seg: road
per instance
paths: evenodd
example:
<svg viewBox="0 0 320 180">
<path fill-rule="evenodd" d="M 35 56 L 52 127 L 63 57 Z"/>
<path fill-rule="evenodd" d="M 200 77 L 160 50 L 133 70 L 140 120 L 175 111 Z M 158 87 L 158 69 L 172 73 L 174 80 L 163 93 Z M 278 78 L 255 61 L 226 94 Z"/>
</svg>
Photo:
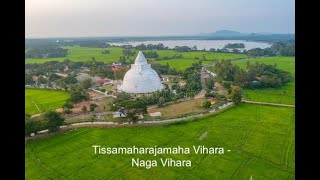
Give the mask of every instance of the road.
<svg viewBox="0 0 320 180">
<path fill-rule="evenodd" d="M 204 75 L 205 73 L 204 68 L 202 68 L 200 74 L 200 79 L 202 90 L 193 98 L 198 99 L 200 99 L 205 97 L 207 87 L 206 86 Z"/>
</svg>

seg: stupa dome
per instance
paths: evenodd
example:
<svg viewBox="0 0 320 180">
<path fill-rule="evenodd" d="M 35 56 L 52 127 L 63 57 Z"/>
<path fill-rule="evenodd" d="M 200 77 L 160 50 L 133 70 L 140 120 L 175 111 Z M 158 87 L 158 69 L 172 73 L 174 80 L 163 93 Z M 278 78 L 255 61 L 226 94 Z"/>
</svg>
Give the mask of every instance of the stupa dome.
<svg viewBox="0 0 320 180">
<path fill-rule="evenodd" d="M 147 63 L 147 61 L 145 57 L 141 51 L 139 51 L 134 64 L 131 64 L 131 70 L 127 71 L 124 77 L 122 84 L 118 86 L 118 90 L 121 91 L 128 93 L 148 93 L 158 91 L 158 90 L 162 90 L 164 87 L 161 83 L 159 76 L 156 71 L 154 71 L 151 67 L 151 65 Z"/>
</svg>

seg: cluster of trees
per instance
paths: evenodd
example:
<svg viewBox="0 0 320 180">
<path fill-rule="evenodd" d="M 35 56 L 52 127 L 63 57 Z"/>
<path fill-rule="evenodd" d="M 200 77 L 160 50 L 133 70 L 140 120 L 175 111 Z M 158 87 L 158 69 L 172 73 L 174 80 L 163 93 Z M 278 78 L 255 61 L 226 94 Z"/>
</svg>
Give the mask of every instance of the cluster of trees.
<svg viewBox="0 0 320 180">
<path fill-rule="evenodd" d="M 76 76 L 76 74 L 74 73 L 66 77 L 62 77 L 55 81 L 56 85 L 60 87 L 60 89 L 62 89 L 66 91 L 70 90 L 74 86 L 78 83 L 77 79 L 75 78 Z"/>
<path fill-rule="evenodd" d="M 224 48 L 233 48 L 231 49 L 236 48 L 245 48 L 245 44 L 243 43 L 229 43 L 225 45 Z"/>
<path fill-rule="evenodd" d="M 108 49 L 104 50 L 103 49 L 102 54 L 110 54 L 110 50 L 106 50 Z"/>
<path fill-rule="evenodd" d="M 239 74 L 235 80 L 235 83 L 241 86 L 253 89 L 260 88 L 266 88 L 270 87 L 275 88 L 282 86 L 286 83 L 290 81 L 292 79 L 291 75 L 287 72 L 276 68 L 276 64 L 274 65 L 269 65 L 257 63 L 253 64 L 248 63 L 246 69 L 246 71 L 241 71 L 243 72 Z M 258 76 L 258 80 L 256 79 Z M 252 81 L 254 79 L 256 80 Z M 247 80 L 248 83 L 246 83 Z"/>
<path fill-rule="evenodd" d="M 248 52 L 244 49 L 243 51 L 237 50 L 239 49 L 233 48 L 231 51 L 229 48 L 225 48 L 225 47 L 221 49 L 210 48 L 209 51 L 211 52 L 226 53 L 230 53 L 241 54 L 245 54 Z"/>
<path fill-rule="evenodd" d="M 60 113 L 53 111 L 48 111 L 39 119 L 31 119 L 30 116 L 26 116 L 25 123 L 25 136 L 30 136 L 32 132 L 33 133 L 37 134 L 36 133 L 41 130 L 48 129 L 50 133 L 51 132 L 55 132 L 58 131 L 63 124 L 65 119 L 62 117 L 61 113 Z"/>
<path fill-rule="evenodd" d="M 70 98 L 67 100 L 73 103 L 77 103 L 88 100 L 89 98 L 90 100 L 90 97 L 88 93 L 83 90 L 85 89 L 82 89 L 82 88 L 78 86 L 78 87 L 71 89 L 70 94 Z"/>
<path fill-rule="evenodd" d="M 176 46 L 172 49 L 177 51 L 180 52 L 191 52 L 192 50 L 190 47 L 186 46 Z"/>
<path fill-rule="evenodd" d="M 162 60 L 177 59 L 182 59 L 183 57 L 183 55 L 178 53 L 175 53 L 175 54 L 170 57 L 171 56 L 165 56 L 156 58 L 156 60 Z"/>
<path fill-rule="evenodd" d="M 205 81 L 206 85 L 208 89 L 213 89 L 215 81 L 214 83 L 214 80 L 211 78 L 206 78 Z"/>
<path fill-rule="evenodd" d="M 217 61 L 214 66 L 214 70 L 219 78 L 224 81 L 224 86 L 229 89 L 233 85 L 237 85 L 241 87 L 250 88 L 254 89 L 257 88 L 265 88 L 270 87 L 274 88 L 279 87 L 291 80 L 291 77 L 289 73 L 285 71 L 276 68 L 276 64 L 274 65 L 268 65 L 259 63 L 251 64 L 248 62 L 245 70 L 241 69 L 237 66 L 231 63 L 231 61 Z"/>
<path fill-rule="evenodd" d="M 132 50 L 128 49 L 123 49 L 122 52 L 125 57 L 129 57 L 134 56 L 136 52 Z"/>
<path fill-rule="evenodd" d="M 124 56 L 120 56 L 118 62 L 120 62 L 124 64 L 131 64 L 135 61 L 129 57 Z"/>
<path fill-rule="evenodd" d="M 203 103 L 203 107 L 206 108 L 210 108 L 211 107 L 211 103 L 210 100 L 205 100 Z"/>
<path fill-rule="evenodd" d="M 176 46 L 172 49 L 177 51 L 180 52 L 187 52 L 196 51 L 197 50 L 197 46 L 190 47 L 186 46 Z"/>
<path fill-rule="evenodd" d="M 289 40 L 291 41 L 286 41 L 274 42 L 270 48 L 260 49 L 262 48 L 256 48 L 248 50 L 247 53 L 248 56 L 256 57 L 263 56 L 295 56 L 295 41 L 293 40 Z"/>
<path fill-rule="evenodd" d="M 200 91 L 202 87 L 201 88 L 200 71 L 202 65 L 202 61 L 201 60 L 197 62 L 196 62 L 191 65 L 193 66 L 188 68 L 181 74 L 183 78 L 184 79 L 186 80 L 186 84 L 182 90 L 185 91 L 192 92 L 190 91 L 196 92 Z"/>
<path fill-rule="evenodd" d="M 133 99 L 131 99 L 130 95 L 127 94 L 123 92 L 121 93 L 119 93 L 117 97 L 112 103 L 111 107 L 111 111 L 118 111 L 124 114 L 125 114 L 129 121 L 135 123 L 138 119 L 140 115 L 148 114 L 147 113 L 147 105 L 146 103 L 142 101 L 138 101 Z"/>
<path fill-rule="evenodd" d="M 60 47 L 45 47 L 47 48 L 42 48 L 28 49 L 25 54 L 25 58 L 51 58 L 62 57 L 66 57 L 68 52 L 68 49 L 64 49 Z"/>
<path fill-rule="evenodd" d="M 135 46 L 135 49 L 142 51 L 145 50 L 161 50 L 170 49 L 166 46 L 165 46 L 161 43 L 155 45 L 151 44 L 146 45 L 142 43 L 142 44 Z"/>
<path fill-rule="evenodd" d="M 144 51 L 143 53 L 146 58 L 158 58 L 159 56 L 159 54 L 155 51 Z"/>
<path fill-rule="evenodd" d="M 74 104 L 77 103 L 84 101 L 91 99 L 90 98 L 89 94 L 85 91 L 84 83 L 83 82 L 88 82 L 90 81 L 86 80 L 82 82 L 82 84 L 78 84 L 70 85 L 70 96 L 66 103 L 63 106 L 64 112 L 65 114 L 69 114 L 72 113 L 71 109 L 74 108 Z"/>
<path fill-rule="evenodd" d="M 295 56 L 295 41 L 293 40 L 288 40 L 290 41 L 286 41 L 276 42 L 272 44 L 271 49 L 273 49 L 276 53 L 276 55 L 285 56 Z"/>
<path fill-rule="evenodd" d="M 148 105 L 153 105 L 157 104 L 159 107 L 163 106 L 164 103 L 167 102 L 178 99 L 178 96 L 174 95 L 170 89 L 163 89 L 165 90 L 158 91 L 148 95 L 143 95 L 137 98 L 138 101 L 141 101 Z"/>
<path fill-rule="evenodd" d="M 181 73 L 182 72 L 180 72 L 174 68 L 170 68 L 170 66 L 167 62 L 166 65 L 162 65 L 156 62 L 153 62 L 151 65 L 152 69 L 154 69 L 158 74 L 162 74 L 177 75 Z"/>
<path fill-rule="evenodd" d="M 75 41 L 71 44 L 79 45 L 81 47 L 99 48 L 105 48 L 110 47 L 110 44 L 107 43 L 103 41 L 95 40 L 85 40 L 81 41 Z"/>
<path fill-rule="evenodd" d="M 259 48 L 253 48 L 255 49 L 251 49 L 247 51 L 247 55 L 252 57 L 267 56 L 275 56 L 276 54 L 271 48 L 267 48 L 263 49 Z"/>
</svg>

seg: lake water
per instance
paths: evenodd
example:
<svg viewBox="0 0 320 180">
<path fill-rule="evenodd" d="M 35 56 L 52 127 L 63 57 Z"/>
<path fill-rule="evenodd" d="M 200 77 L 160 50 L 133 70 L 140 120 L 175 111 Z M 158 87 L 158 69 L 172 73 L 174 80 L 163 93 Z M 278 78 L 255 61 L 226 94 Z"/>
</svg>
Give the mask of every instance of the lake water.
<svg viewBox="0 0 320 180">
<path fill-rule="evenodd" d="M 241 40 L 163 40 L 161 41 L 134 41 L 118 43 L 111 43 L 109 44 L 116 45 L 130 45 L 134 46 L 139 45 L 143 43 L 146 45 L 149 44 L 157 44 L 161 43 L 170 48 L 172 48 L 176 46 L 186 46 L 190 47 L 197 46 L 197 49 L 200 50 L 204 49 L 209 50 L 210 48 L 221 49 L 227 44 L 230 43 L 241 43 L 245 44 L 245 48 L 241 49 L 238 50 L 241 50 L 246 49 L 247 50 L 255 48 L 266 48 L 271 46 L 271 44 L 262 42 L 257 42 Z"/>
</svg>

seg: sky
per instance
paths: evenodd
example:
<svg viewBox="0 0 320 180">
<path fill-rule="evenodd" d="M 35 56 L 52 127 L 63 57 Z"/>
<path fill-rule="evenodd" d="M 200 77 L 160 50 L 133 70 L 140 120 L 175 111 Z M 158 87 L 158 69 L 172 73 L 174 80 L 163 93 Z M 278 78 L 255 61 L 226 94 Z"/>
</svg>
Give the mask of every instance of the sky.
<svg viewBox="0 0 320 180">
<path fill-rule="evenodd" d="M 295 0 L 25 0 L 25 33 L 26 37 L 85 37 L 108 36 L 150 36 L 185 35 L 196 35 L 200 33 L 209 33 L 221 30 L 233 30 L 241 32 L 256 33 L 262 32 L 277 33 L 295 33 Z"/>
</svg>

